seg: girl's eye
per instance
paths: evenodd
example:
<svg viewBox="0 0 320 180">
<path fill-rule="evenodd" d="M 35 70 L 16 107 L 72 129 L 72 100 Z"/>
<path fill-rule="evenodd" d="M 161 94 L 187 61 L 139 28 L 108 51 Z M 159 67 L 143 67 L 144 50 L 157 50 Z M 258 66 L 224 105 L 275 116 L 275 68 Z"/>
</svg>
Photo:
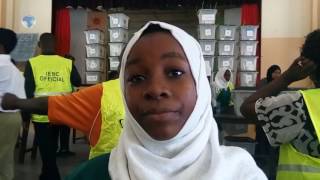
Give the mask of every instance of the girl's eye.
<svg viewBox="0 0 320 180">
<path fill-rule="evenodd" d="M 145 78 L 145 77 L 141 75 L 134 75 L 128 78 L 128 82 L 136 84 L 146 79 Z"/>
<path fill-rule="evenodd" d="M 168 77 L 178 77 L 184 74 L 184 72 L 180 70 L 175 69 L 170 71 L 169 71 L 168 75 L 170 76 Z"/>
</svg>

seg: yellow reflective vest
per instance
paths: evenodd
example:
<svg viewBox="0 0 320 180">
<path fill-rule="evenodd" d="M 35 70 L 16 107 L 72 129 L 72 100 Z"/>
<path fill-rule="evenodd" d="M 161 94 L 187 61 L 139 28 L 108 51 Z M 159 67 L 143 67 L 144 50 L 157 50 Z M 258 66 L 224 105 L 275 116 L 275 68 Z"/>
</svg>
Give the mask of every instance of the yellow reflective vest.
<svg viewBox="0 0 320 180">
<path fill-rule="evenodd" d="M 29 60 L 33 73 L 35 84 L 35 89 L 34 96 L 37 97 L 55 95 L 72 92 L 72 86 L 70 80 L 71 73 L 72 69 L 72 61 L 57 55 L 39 55 Z M 35 122 L 44 123 L 48 123 L 48 117 L 43 115 L 33 115 L 31 119 Z"/>
<path fill-rule="evenodd" d="M 320 179 L 320 159 L 299 152 L 290 144 L 281 145 L 280 150 L 279 162 L 277 174 L 277 180 L 315 180 Z M 320 89 L 310 89 L 312 90 L 301 91 L 311 119 L 312 123 L 314 127 L 319 141 L 320 133 L 320 107 L 319 103 L 320 95 Z"/>
<path fill-rule="evenodd" d="M 93 147 L 91 147 L 89 158 L 90 159 L 95 157 L 106 153 L 110 153 L 111 151 L 117 144 L 122 130 L 125 113 L 121 92 L 120 83 L 119 78 L 114 80 L 108 81 L 103 83 L 103 91 L 101 101 L 101 118 L 102 118 L 100 135 L 97 144 Z M 89 137 L 90 139 L 90 134 Z"/>
</svg>

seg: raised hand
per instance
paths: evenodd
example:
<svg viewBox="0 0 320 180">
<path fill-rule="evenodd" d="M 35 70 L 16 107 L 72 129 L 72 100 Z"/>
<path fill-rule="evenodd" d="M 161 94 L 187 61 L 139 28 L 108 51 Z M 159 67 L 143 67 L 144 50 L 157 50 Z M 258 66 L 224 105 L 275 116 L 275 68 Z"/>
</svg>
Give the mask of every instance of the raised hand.
<svg viewBox="0 0 320 180">
<path fill-rule="evenodd" d="M 297 58 L 283 74 L 283 77 L 290 83 L 296 81 L 301 80 L 307 77 L 313 73 L 316 70 L 317 66 L 314 62 L 304 57 L 301 56 Z"/>
</svg>

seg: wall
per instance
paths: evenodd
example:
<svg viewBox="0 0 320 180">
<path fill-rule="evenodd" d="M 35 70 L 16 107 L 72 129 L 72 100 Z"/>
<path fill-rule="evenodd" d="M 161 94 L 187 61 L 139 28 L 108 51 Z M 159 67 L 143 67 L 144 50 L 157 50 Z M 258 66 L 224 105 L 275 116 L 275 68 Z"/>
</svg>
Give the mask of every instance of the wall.
<svg viewBox="0 0 320 180">
<path fill-rule="evenodd" d="M 44 32 L 51 32 L 51 25 L 52 9 L 52 5 L 51 0 L 15 0 L 16 2 L 15 9 L 16 7 L 15 15 L 16 19 L 15 20 L 14 28 L 16 32 L 23 33 L 38 33 L 40 34 Z M 35 17 L 36 19 L 36 23 L 34 27 L 30 29 L 24 27 L 21 23 L 21 19 L 27 15 L 31 15 Z"/>
<path fill-rule="evenodd" d="M 0 26 L 8 28 L 13 29 L 13 25 L 14 13 L 13 15 L 14 9 L 14 2 L 16 1 L 8 0 L 0 0 L 0 12 L 1 16 L 0 21 Z"/>
<path fill-rule="evenodd" d="M 18 33 L 38 33 L 40 34 L 44 32 L 51 32 L 52 3 L 51 0 L 0 0 L 0 26 L 12 29 Z M 36 19 L 36 23 L 34 27 L 29 29 L 24 27 L 21 23 L 22 17 L 26 15 L 33 15 Z"/>
<path fill-rule="evenodd" d="M 261 77 L 265 77 L 268 67 L 273 64 L 277 64 L 280 65 L 283 71 L 287 69 L 294 59 L 299 56 L 301 47 L 304 41 L 304 37 L 311 31 L 319 26 L 319 18 L 318 11 L 319 7 L 318 0 L 262 0 L 262 5 L 261 44 Z M 312 85 L 311 80 L 304 80 L 293 84 L 292 87 L 308 87 Z"/>
</svg>

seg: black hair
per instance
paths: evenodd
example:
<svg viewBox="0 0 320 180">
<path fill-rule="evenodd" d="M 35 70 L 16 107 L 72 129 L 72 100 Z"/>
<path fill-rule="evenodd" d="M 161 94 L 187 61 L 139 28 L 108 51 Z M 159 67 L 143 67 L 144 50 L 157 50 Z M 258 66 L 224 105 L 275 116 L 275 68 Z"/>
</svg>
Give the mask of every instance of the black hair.
<svg viewBox="0 0 320 180">
<path fill-rule="evenodd" d="M 6 54 L 9 54 L 15 47 L 17 43 L 17 37 L 15 32 L 9 29 L 1 28 L 0 29 L 0 43 L 3 47 Z"/>
<path fill-rule="evenodd" d="M 313 61 L 317 64 L 320 64 L 320 29 L 318 29 L 312 32 L 307 35 L 306 39 L 302 48 L 301 55 Z"/>
<path fill-rule="evenodd" d="M 145 35 L 158 32 L 162 32 L 166 33 L 171 34 L 171 31 L 163 28 L 158 24 L 150 24 L 142 33 L 141 37 L 145 36 Z"/>
<path fill-rule="evenodd" d="M 118 71 L 112 70 L 113 71 L 109 71 L 108 74 L 108 79 L 111 80 L 116 79 L 120 76 L 119 75 Z"/>
<path fill-rule="evenodd" d="M 41 35 L 39 41 L 39 45 L 41 49 L 46 51 L 50 50 L 48 51 L 53 51 L 55 48 L 55 38 L 53 34 L 49 33 L 44 33 L 42 34 Z"/>
<path fill-rule="evenodd" d="M 273 79 L 272 80 L 272 75 L 276 70 L 280 70 L 281 72 L 281 68 L 277 65 L 273 65 L 269 67 L 267 71 L 267 81 L 268 83 L 272 81 Z"/>
<path fill-rule="evenodd" d="M 64 57 L 65 58 L 69 59 L 73 61 L 75 61 L 75 57 L 70 54 L 65 54 Z"/>
</svg>

